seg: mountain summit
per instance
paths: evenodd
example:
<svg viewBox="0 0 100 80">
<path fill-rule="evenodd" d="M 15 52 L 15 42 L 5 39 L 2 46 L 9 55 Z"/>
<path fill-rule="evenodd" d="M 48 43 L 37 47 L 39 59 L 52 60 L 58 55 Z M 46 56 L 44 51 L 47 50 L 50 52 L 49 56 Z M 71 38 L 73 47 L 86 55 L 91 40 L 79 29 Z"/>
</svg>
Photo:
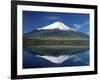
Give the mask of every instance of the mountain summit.
<svg viewBox="0 0 100 80">
<path fill-rule="evenodd" d="M 59 22 L 55 22 L 51 24 L 42 28 L 37 28 L 37 30 L 44 30 L 49 29 L 50 30 L 54 29 L 65 30 L 73 30 L 74 32 L 74 30 L 64 24 L 65 23 Z"/>
</svg>

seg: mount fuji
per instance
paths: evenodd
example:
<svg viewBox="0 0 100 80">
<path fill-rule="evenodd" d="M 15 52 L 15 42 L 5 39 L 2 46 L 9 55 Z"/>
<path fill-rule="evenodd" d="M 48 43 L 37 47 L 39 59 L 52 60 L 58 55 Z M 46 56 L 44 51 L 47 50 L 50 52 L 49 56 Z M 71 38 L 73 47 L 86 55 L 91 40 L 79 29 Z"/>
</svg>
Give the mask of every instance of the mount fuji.
<svg viewBox="0 0 100 80">
<path fill-rule="evenodd" d="M 75 30 L 65 25 L 64 23 L 60 22 L 55 22 L 53 23 L 41 28 L 38 28 L 30 32 L 24 34 L 23 39 L 23 43 L 24 49 L 25 49 L 31 52 L 38 57 L 40 57 L 44 59 L 49 60 L 51 62 L 58 64 L 62 63 L 66 60 L 68 60 L 71 56 L 82 52 L 88 50 L 85 48 L 88 48 L 89 42 L 89 36 L 84 33 L 75 31 Z"/>
<path fill-rule="evenodd" d="M 55 22 L 53 23 L 41 28 L 38 28 L 30 32 L 24 34 L 24 37 L 58 37 L 56 36 L 63 37 L 69 37 L 67 38 L 71 37 L 72 38 L 73 37 L 74 38 L 78 37 L 76 38 L 89 38 L 89 36 L 84 33 L 75 31 L 75 30 L 65 25 L 64 23 L 60 22 Z"/>
</svg>

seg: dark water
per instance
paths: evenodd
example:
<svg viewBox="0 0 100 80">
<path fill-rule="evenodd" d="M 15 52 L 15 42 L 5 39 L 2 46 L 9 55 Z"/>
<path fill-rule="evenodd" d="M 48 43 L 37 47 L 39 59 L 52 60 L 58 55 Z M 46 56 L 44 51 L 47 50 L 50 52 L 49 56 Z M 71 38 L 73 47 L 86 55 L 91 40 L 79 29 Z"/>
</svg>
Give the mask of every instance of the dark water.
<svg viewBox="0 0 100 80">
<path fill-rule="evenodd" d="M 84 66 L 89 65 L 89 50 L 85 51 L 86 52 L 81 52 L 81 54 L 76 54 L 72 57 L 60 64 L 53 63 L 45 59 L 38 57 L 32 53 L 25 50 L 23 52 L 23 66 L 24 70 L 26 68 L 40 68 L 53 67 L 63 67 L 67 66 L 65 67 L 70 66 L 70 67 L 73 66 Z"/>
</svg>

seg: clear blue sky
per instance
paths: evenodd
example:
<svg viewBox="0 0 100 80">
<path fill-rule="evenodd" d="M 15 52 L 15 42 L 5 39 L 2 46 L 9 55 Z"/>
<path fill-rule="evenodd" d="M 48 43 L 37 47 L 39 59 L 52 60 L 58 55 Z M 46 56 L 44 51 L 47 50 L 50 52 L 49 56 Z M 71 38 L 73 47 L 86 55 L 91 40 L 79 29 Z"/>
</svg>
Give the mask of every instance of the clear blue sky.
<svg viewBox="0 0 100 80">
<path fill-rule="evenodd" d="M 78 31 L 86 33 L 90 32 L 89 31 L 89 14 L 85 14 L 73 13 L 63 13 L 49 12 L 43 12 L 29 11 L 23 11 L 23 33 L 26 33 L 32 31 L 37 28 L 43 27 L 53 23 L 53 22 L 58 21 L 62 22 L 66 25 L 72 28 L 77 30 Z"/>
</svg>

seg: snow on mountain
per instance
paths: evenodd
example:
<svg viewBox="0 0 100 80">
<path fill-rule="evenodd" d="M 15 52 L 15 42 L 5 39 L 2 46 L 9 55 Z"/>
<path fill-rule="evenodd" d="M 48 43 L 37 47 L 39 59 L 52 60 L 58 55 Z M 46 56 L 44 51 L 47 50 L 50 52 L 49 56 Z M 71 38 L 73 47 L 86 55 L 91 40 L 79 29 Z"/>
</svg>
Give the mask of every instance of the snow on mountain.
<svg viewBox="0 0 100 80">
<path fill-rule="evenodd" d="M 62 55 L 57 57 L 53 56 L 43 56 L 37 55 L 37 57 L 40 57 L 44 59 L 48 60 L 53 63 L 59 64 L 62 63 L 68 59 L 72 57 L 73 56 L 66 55 Z"/>
<path fill-rule="evenodd" d="M 74 32 L 74 30 L 64 24 L 65 23 L 59 22 L 55 22 L 51 24 L 42 28 L 37 28 L 37 30 L 41 30 L 52 29 L 53 29 L 66 30 L 73 30 Z"/>
</svg>

